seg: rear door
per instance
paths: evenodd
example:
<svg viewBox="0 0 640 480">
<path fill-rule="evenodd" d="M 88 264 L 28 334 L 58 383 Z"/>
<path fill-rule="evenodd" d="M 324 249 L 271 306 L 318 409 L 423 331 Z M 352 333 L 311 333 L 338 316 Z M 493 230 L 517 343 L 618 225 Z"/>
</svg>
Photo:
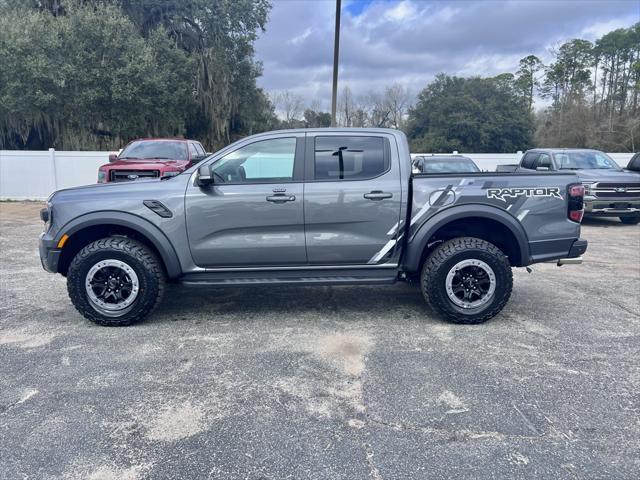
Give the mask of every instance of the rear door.
<svg viewBox="0 0 640 480">
<path fill-rule="evenodd" d="M 212 159 L 215 183 L 207 187 L 200 187 L 194 184 L 188 186 L 186 196 L 187 229 L 192 256 L 196 265 L 203 267 L 281 266 L 306 264 L 303 213 L 303 181 L 304 133 L 275 135 L 262 139 L 250 139 Z"/>
<path fill-rule="evenodd" d="M 348 133 L 308 134 L 306 156 L 304 213 L 305 217 L 305 233 L 308 263 L 319 265 L 358 265 L 383 263 L 385 258 L 392 254 L 395 247 L 396 230 L 399 223 L 402 197 L 401 192 L 400 167 L 396 157 L 392 158 L 391 149 L 393 138 L 383 134 Z"/>
</svg>

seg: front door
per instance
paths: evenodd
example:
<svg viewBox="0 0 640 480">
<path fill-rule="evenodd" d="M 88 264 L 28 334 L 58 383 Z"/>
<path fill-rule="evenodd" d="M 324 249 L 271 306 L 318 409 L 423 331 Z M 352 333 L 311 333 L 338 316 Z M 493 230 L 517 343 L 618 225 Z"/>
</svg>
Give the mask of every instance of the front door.
<svg viewBox="0 0 640 480">
<path fill-rule="evenodd" d="M 383 135 L 319 134 L 307 137 L 305 198 L 304 207 L 308 263 L 319 265 L 357 265 L 382 263 L 393 254 L 398 238 L 402 196 L 399 162 L 396 155 L 392 156 L 388 138 Z"/>
<path fill-rule="evenodd" d="M 250 140 L 218 158 L 212 159 L 213 185 L 205 187 L 190 184 L 187 190 L 186 199 L 187 230 L 191 252 L 195 264 L 202 267 L 280 266 L 305 264 L 307 260 L 304 234 L 302 165 L 304 154 L 304 134 L 285 134 L 262 140 Z"/>
</svg>

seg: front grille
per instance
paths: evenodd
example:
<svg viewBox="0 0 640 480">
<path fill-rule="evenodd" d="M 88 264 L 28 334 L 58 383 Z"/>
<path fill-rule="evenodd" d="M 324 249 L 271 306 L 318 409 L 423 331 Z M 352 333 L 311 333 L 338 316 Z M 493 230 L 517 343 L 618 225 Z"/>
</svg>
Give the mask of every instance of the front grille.
<svg viewBox="0 0 640 480">
<path fill-rule="evenodd" d="M 640 189 L 640 183 L 635 182 L 633 183 L 615 183 L 599 182 L 595 184 L 598 188 L 613 188 L 620 187 L 627 188 Z"/>
<path fill-rule="evenodd" d="M 141 179 L 153 178 L 157 178 L 161 175 L 159 170 L 111 170 L 110 175 L 110 182 L 123 182 Z"/>
<path fill-rule="evenodd" d="M 598 198 L 616 198 L 625 199 L 629 198 L 640 197 L 640 183 L 622 183 L 600 182 L 592 185 L 591 187 L 591 191 L 594 196 Z"/>
</svg>

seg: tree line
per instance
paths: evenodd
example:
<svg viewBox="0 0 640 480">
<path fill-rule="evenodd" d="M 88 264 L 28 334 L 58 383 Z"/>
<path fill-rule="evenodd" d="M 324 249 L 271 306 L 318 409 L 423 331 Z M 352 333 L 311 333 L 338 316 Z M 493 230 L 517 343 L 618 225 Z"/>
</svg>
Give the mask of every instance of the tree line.
<svg viewBox="0 0 640 480">
<path fill-rule="evenodd" d="M 290 91 L 265 92 L 255 84 L 263 69 L 254 56 L 254 42 L 266 24 L 270 6 L 268 0 L 0 0 L 0 148 L 116 149 L 136 137 L 183 136 L 200 139 L 208 149 L 216 149 L 246 135 L 272 129 L 327 127 L 331 122 L 331 114 L 321 108 L 320 99 L 307 104 L 302 97 Z M 598 148 L 603 150 L 636 151 L 640 140 L 640 24 L 612 31 L 594 42 L 574 38 L 552 49 L 552 60 L 546 65 L 534 54 L 521 59 L 517 71 L 490 77 L 460 77 L 440 74 L 416 95 L 399 82 L 375 91 L 353 92 L 347 84 L 339 92 L 337 115 L 338 126 L 399 128 L 407 133 L 413 151 L 434 152 L 512 152 L 537 146 Z M 536 109 L 536 99 L 542 99 L 544 107 Z"/>
<path fill-rule="evenodd" d="M 113 149 L 134 137 L 185 136 L 199 138 L 209 148 L 218 148 L 235 139 L 270 127 L 277 119 L 268 97 L 255 83 L 262 67 L 254 58 L 254 41 L 266 22 L 270 5 L 267 0 L 210 1 L 204 0 L 0 0 L 0 148 Z"/>
</svg>

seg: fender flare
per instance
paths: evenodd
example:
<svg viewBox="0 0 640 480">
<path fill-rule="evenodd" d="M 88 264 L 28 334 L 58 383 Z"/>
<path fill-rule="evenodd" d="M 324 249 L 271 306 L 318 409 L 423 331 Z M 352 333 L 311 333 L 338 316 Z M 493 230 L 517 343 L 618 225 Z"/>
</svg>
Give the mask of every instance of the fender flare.
<svg viewBox="0 0 640 480">
<path fill-rule="evenodd" d="M 115 225 L 127 227 L 139 233 L 149 240 L 159 253 L 164 264 L 169 278 L 176 278 L 182 274 L 181 266 L 176 252 L 173 246 L 167 237 L 157 226 L 145 219 L 134 214 L 115 211 L 100 211 L 81 215 L 66 223 L 57 233 L 55 239 L 56 244 L 64 234 L 72 237 L 74 233 L 88 227 L 100 225 Z"/>
<path fill-rule="evenodd" d="M 507 212 L 497 207 L 479 204 L 466 204 L 449 207 L 437 213 L 423 223 L 413 235 L 408 239 L 406 253 L 403 263 L 407 270 L 413 272 L 418 271 L 423 252 L 429 240 L 437 230 L 449 223 L 464 218 L 486 218 L 500 223 L 512 233 L 518 242 L 520 261 L 517 267 L 531 264 L 528 237 L 521 223 L 514 217 Z"/>
</svg>

